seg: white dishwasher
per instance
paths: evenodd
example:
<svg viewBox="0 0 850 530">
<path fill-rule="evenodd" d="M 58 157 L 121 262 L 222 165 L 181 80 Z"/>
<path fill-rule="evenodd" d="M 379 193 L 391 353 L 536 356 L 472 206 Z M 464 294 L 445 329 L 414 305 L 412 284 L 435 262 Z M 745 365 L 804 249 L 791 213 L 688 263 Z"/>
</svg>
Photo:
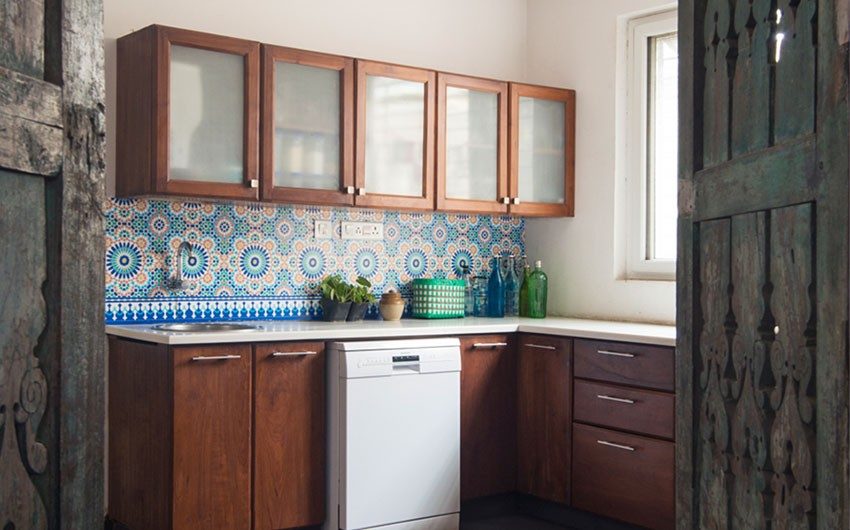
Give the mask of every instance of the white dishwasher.
<svg viewBox="0 0 850 530">
<path fill-rule="evenodd" d="M 329 406 L 329 493 L 325 529 L 353 530 L 379 528 L 390 530 L 457 530 L 459 526 L 460 456 L 460 377 L 461 363 L 459 339 L 426 339 L 331 343 L 328 348 Z"/>
</svg>

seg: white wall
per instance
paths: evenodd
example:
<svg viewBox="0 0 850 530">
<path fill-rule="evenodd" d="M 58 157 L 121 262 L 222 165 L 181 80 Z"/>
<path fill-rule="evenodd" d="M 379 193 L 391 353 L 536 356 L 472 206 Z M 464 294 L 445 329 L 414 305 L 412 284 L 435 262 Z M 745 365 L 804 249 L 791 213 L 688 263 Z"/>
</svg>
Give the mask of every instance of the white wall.
<svg viewBox="0 0 850 530">
<path fill-rule="evenodd" d="M 115 113 L 109 111 L 115 107 L 116 38 L 155 23 L 243 38 L 274 44 L 508 80 L 524 79 L 526 0 L 163 0 L 105 0 L 104 28 L 106 57 L 107 115 L 107 193 L 114 193 Z"/>
<path fill-rule="evenodd" d="M 618 121 L 623 117 L 624 87 L 617 87 L 618 51 L 618 26 L 624 15 L 668 5 L 671 0 L 528 0 L 527 20 L 527 78 L 529 82 L 574 88 L 577 92 L 576 214 L 572 219 L 531 220 L 527 223 L 526 240 L 530 259 L 542 259 L 549 276 L 550 313 L 558 315 L 665 322 L 675 322 L 675 282 L 618 280 L 622 255 L 615 235 L 620 237 L 621 215 L 625 212 L 624 195 L 625 179 L 615 157 Z"/>
</svg>

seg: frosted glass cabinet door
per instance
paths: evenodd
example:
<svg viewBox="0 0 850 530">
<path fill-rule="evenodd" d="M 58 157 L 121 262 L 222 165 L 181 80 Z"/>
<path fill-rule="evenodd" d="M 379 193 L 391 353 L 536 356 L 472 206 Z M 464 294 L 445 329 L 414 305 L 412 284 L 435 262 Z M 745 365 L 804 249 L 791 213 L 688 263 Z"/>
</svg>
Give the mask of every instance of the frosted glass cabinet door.
<svg viewBox="0 0 850 530">
<path fill-rule="evenodd" d="M 353 204 L 353 64 L 353 60 L 341 57 L 272 46 L 264 46 L 265 100 L 263 114 L 270 118 L 264 125 L 263 199 L 291 202 L 322 204 Z"/>
<path fill-rule="evenodd" d="M 507 186 L 507 84 L 502 82 L 438 73 L 437 164 L 437 206 L 439 210 L 489 212 L 506 212 Z"/>
<path fill-rule="evenodd" d="M 573 91 L 514 84 L 512 88 L 513 142 L 515 153 L 512 157 L 511 180 L 511 212 L 529 215 L 558 216 L 573 216 L 574 186 L 574 140 L 575 98 Z"/>
<path fill-rule="evenodd" d="M 357 205 L 423 209 L 433 209 L 433 143 L 434 125 L 433 98 L 434 72 L 358 60 L 357 194 Z"/>
</svg>

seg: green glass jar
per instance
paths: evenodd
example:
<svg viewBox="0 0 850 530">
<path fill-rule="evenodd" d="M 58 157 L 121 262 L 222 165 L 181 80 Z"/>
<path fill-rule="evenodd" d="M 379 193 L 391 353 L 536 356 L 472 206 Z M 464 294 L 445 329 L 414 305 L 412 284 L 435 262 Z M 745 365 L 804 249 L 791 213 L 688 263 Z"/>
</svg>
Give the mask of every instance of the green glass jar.
<svg viewBox="0 0 850 530">
<path fill-rule="evenodd" d="M 548 278 L 542 268 L 542 262 L 538 260 L 535 264 L 535 268 L 528 280 L 528 316 L 532 318 L 545 318 L 547 311 L 548 283 Z"/>
</svg>

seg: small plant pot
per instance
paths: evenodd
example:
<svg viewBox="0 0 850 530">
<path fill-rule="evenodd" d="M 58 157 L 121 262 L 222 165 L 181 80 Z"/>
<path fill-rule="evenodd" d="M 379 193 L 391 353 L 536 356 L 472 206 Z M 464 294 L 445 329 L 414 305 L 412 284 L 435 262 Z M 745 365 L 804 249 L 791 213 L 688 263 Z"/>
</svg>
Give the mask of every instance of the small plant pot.
<svg viewBox="0 0 850 530">
<path fill-rule="evenodd" d="M 349 314 L 351 307 L 351 302 L 346 302 L 342 303 L 324 298 L 320 301 L 323 315 L 323 320 L 329 322 L 334 322 L 345 321 Z"/>
<path fill-rule="evenodd" d="M 360 321 L 364 320 L 369 308 L 370 304 L 368 303 L 351 303 L 351 306 L 347 316 L 347 321 Z"/>
</svg>

